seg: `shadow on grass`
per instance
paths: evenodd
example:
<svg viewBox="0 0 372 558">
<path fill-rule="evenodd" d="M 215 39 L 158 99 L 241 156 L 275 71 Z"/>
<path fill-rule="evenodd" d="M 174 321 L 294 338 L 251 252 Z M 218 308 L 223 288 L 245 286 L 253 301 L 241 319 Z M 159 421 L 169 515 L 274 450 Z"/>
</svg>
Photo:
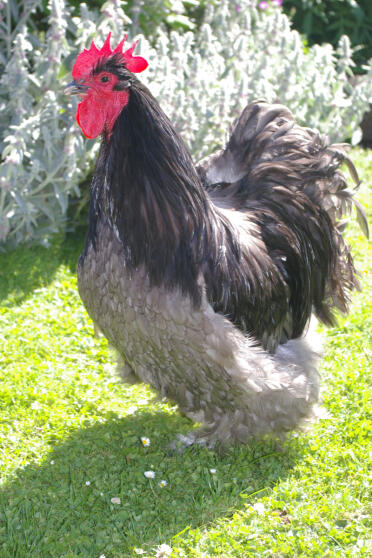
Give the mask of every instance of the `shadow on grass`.
<svg viewBox="0 0 372 558">
<path fill-rule="evenodd" d="M 8 304 L 19 304 L 29 296 L 36 289 L 47 285 L 52 281 L 59 266 L 64 263 L 72 272 L 76 270 L 77 262 L 83 246 L 87 227 L 80 227 L 72 233 L 58 234 L 52 237 L 50 247 L 46 248 L 39 245 L 30 245 L 24 244 L 19 246 L 15 249 L 0 253 L 0 302 L 9 297 Z"/>
<path fill-rule="evenodd" d="M 286 442 L 282 451 L 277 452 L 271 440 L 256 442 L 250 446 L 233 448 L 223 455 L 201 448 L 189 448 L 181 455 L 169 453 L 166 448 L 177 432 L 186 432 L 189 422 L 178 414 L 142 411 L 124 418 L 113 415 L 103 418 L 103 422 L 76 431 L 66 440 L 54 448 L 41 465 L 30 464 L 17 472 L 16 477 L 3 486 L 0 495 L 0 546 L 2 558 L 33 557 L 72 557 L 97 558 L 103 554 L 107 558 L 133 556 L 133 547 L 148 549 L 171 539 L 175 535 L 190 528 L 208 524 L 220 517 L 227 517 L 262 495 L 279 479 L 286 478 L 302 452 L 296 440 Z M 152 445 L 143 448 L 140 439 L 144 434 L 150 437 Z M 145 478 L 144 472 L 154 469 L 155 479 Z M 159 480 L 167 480 L 167 487 L 159 487 Z M 111 498 L 120 498 L 120 503 L 112 503 Z"/>
</svg>

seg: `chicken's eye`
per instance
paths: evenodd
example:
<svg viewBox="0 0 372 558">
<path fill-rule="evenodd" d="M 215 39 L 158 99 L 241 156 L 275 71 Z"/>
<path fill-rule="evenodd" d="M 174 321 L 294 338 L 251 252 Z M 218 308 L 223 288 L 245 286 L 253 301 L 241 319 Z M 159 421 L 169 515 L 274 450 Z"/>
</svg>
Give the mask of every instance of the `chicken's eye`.
<svg viewBox="0 0 372 558">
<path fill-rule="evenodd" d="M 109 82 L 110 80 L 111 79 L 107 76 L 104 76 L 100 78 L 100 82 L 105 83 Z"/>
</svg>

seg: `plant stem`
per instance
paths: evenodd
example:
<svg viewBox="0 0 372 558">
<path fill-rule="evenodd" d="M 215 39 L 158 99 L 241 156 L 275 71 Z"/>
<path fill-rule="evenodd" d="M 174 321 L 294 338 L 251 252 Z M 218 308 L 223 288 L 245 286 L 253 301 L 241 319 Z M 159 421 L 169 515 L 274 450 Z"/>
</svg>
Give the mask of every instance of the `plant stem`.
<svg viewBox="0 0 372 558">
<path fill-rule="evenodd" d="M 6 5 L 7 10 L 6 14 L 7 20 L 7 35 L 6 39 L 7 43 L 7 59 L 9 60 L 11 53 L 12 38 L 11 27 L 11 15 L 10 2 L 8 1 Z"/>
</svg>

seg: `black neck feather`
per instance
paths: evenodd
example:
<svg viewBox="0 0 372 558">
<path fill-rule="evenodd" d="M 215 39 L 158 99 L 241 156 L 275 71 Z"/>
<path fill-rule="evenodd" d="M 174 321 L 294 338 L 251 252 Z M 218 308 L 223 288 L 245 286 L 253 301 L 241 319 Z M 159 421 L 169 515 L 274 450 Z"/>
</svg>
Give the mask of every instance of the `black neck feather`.
<svg viewBox="0 0 372 558">
<path fill-rule="evenodd" d="M 130 98 L 114 125 L 111 137 L 104 137 L 92 185 L 90 239 L 94 244 L 97 220 L 105 218 L 115 231 L 124 248 L 127 267 L 134 269 L 144 263 L 152 285 L 178 286 L 186 293 L 190 294 L 195 301 L 200 300 L 200 288 L 197 281 L 199 271 L 204 262 L 213 255 L 215 243 L 213 238 L 215 214 L 201 184 L 189 154 L 182 140 L 147 89 L 135 80 L 130 90 Z"/>
</svg>

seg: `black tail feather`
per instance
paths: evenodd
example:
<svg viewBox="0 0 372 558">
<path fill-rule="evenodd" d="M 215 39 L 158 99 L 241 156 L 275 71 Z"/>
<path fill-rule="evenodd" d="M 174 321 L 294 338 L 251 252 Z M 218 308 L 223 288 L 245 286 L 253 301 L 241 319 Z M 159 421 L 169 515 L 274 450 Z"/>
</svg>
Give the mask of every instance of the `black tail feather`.
<svg viewBox="0 0 372 558">
<path fill-rule="evenodd" d="M 257 101 L 247 106 L 238 120 L 225 150 L 202 162 L 199 168 L 200 175 L 217 206 L 228 207 L 245 212 L 249 221 L 257 225 L 268 252 L 289 288 L 290 296 L 288 307 L 291 315 L 292 337 L 300 335 L 309 319 L 312 308 L 321 320 L 327 324 L 334 324 L 333 307 L 347 313 L 349 301 L 349 292 L 359 286 L 351 254 L 342 234 L 345 223 L 341 219 L 355 207 L 359 224 L 364 234 L 368 237 L 368 224 L 363 208 L 354 196 L 360 184 L 357 172 L 346 152 L 347 147 L 342 144 L 331 145 L 326 137 L 310 129 L 301 127 L 295 121 L 290 111 L 285 106 L 269 104 L 263 101 Z M 341 170 L 342 163 L 345 163 L 356 186 L 354 190 L 348 188 L 345 176 Z"/>
</svg>

